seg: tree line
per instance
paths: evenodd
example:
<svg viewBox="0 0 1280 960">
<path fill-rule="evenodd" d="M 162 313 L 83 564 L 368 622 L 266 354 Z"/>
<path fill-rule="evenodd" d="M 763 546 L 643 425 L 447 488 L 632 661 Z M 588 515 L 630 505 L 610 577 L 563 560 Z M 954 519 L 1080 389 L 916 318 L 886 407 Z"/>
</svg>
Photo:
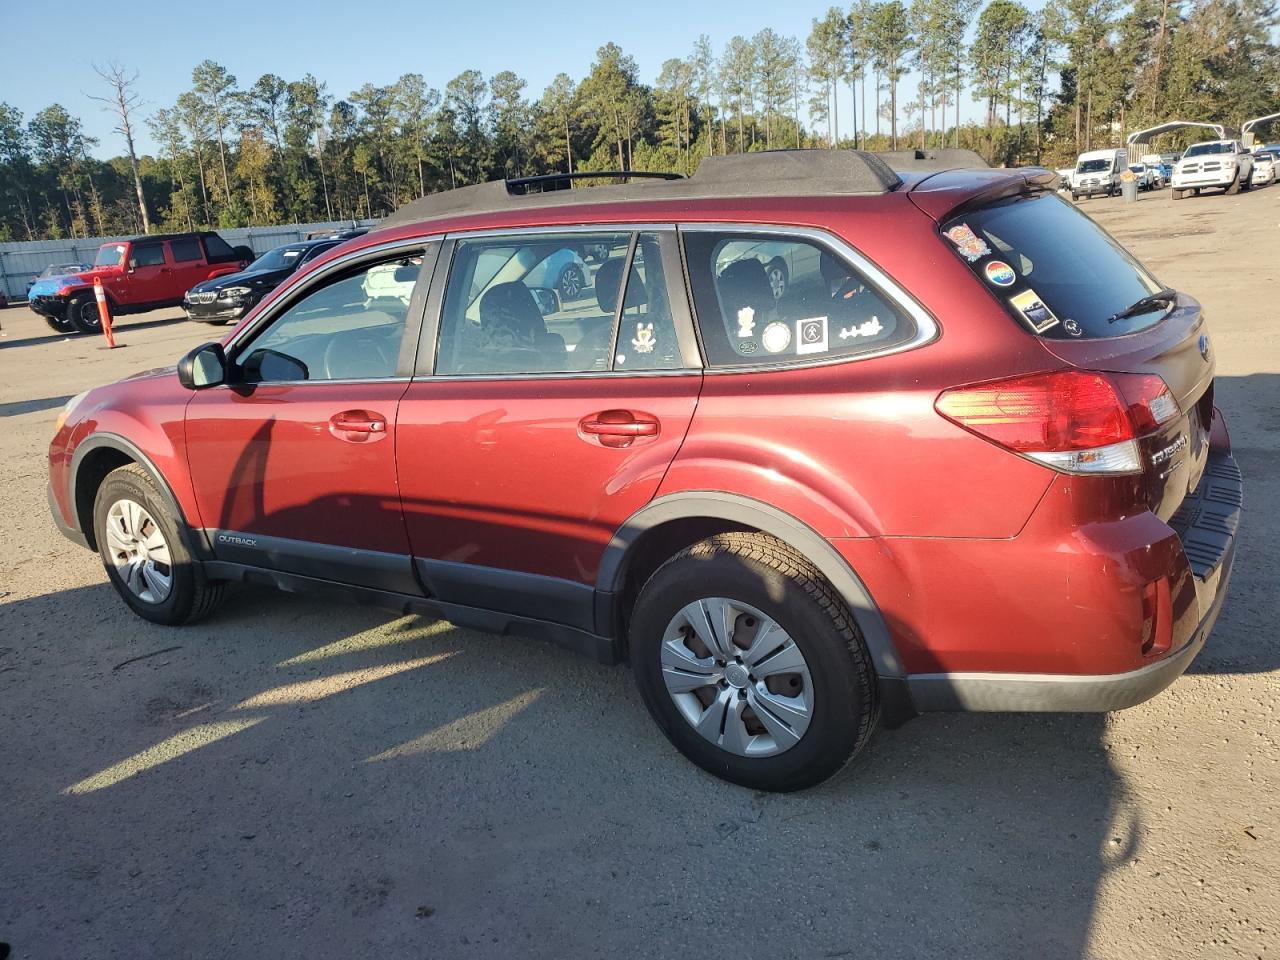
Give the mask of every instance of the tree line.
<svg viewBox="0 0 1280 960">
<path fill-rule="evenodd" d="M 735 36 L 719 51 L 702 35 L 685 56 L 666 60 L 652 85 L 641 82 L 638 64 L 615 43 L 605 43 L 581 80 L 560 72 L 536 98 L 516 73 L 466 70 L 437 89 L 420 73 L 407 73 L 389 85 L 366 84 L 338 99 L 311 73 L 290 81 L 269 72 L 247 84 L 208 59 L 193 68 L 190 89 L 143 116 L 132 76 L 116 64 L 95 68 L 104 85 L 100 102 L 117 117 L 127 153 L 109 160 L 95 159 L 81 119 L 57 103 L 29 118 L 0 102 L 0 241 L 377 217 L 422 194 L 500 177 L 580 170 L 660 170 L 691 174 L 707 155 L 787 147 L 853 147 L 873 150 L 954 146 L 978 150 L 994 164 L 1068 165 L 1079 151 L 1121 143 L 1129 130 L 1173 118 L 1238 124 L 1280 107 L 1280 50 L 1270 37 L 1277 21 L 1273 0 L 1053 0 L 1036 12 L 1013 0 L 859 0 L 814 18 L 803 40 L 766 28 L 751 37 Z M 158 151 L 139 157 L 134 142 L 140 122 L 150 131 Z M 961 107 L 968 101 L 982 106 L 979 120 L 961 123 Z"/>
</svg>

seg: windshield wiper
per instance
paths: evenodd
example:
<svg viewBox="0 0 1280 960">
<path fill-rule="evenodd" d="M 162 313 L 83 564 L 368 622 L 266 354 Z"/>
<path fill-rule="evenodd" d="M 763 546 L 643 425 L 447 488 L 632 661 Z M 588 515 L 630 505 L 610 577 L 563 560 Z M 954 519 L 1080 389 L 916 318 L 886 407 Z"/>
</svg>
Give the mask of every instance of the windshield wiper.
<svg viewBox="0 0 1280 960">
<path fill-rule="evenodd" d="M 1165 304 L 1170 306 L 1176 302 L 1177 293 L 1174 289 L 1166 287 L 1156 292 L 1143 297 L 1124 310 L 1109 317 L 1107 322 L 1112 323 L 1149 311 L 1158 304 Z"/>
</svg>

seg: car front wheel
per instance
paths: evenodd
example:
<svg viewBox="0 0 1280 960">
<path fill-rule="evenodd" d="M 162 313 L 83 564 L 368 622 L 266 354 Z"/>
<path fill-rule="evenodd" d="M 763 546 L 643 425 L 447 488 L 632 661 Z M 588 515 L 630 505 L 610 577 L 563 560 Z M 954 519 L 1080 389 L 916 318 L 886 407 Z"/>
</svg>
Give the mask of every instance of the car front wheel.
<svg viewBox="0 0 1280 960">
<path fill-rule="evenodd" d="M 45 321 L 51 329 L 58 333 L 70 333 L 76 330 L 74 323 L 68 318 L 43 315 Z"/>
<path fill-rule="evenodd" d="M 845 605 L 815 569 L 780 542 L 759 534 L 727 533 L 704 540 L 671 558 L 649 579 L 636 601 L 630 626 L 631 660 L 639 689 L 649 711 L 671 742 L 694 763 L 722 778 L 757 790 L 784 791 L 803 789 L 827 779 L 851 760 L 868 740 L 880 713 L 876 680 L 868 652 Z"/>
<path fill-rule="evenodd" d="M 67 317 L 76 330 L 88 334 L 95 334 L 102 331 L 101 317 L 94 293 L 86 293 L 74 297 L 69 303 L 67 309 Z"/>
<path fill-rule="evenodd" d="M 192 622 L 206 616 L 221 599 L 225 584 L 209 581 L 188 550 L 176 518 L 168 507 L 151 477 L 140 467 L 132 463 L 108 473 L 97 491 L 94 506 L 94 535 L 109 579 L 125 603 L 138 615 L 154 623 L 173 625 Z"/>
</svg>

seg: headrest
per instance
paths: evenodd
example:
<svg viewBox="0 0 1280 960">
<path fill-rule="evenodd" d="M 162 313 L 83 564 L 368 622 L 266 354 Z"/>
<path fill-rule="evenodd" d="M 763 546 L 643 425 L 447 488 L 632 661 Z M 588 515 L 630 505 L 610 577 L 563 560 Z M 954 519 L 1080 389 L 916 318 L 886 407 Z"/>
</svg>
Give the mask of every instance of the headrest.
<svg viewBox="0 0 1280 960">
<path fill-rule="evenodd" d="M 619 289 L 621 285 L 624 266 L 624 258 L 613 258 L 606 261 L 597 269 L 594 280 L 597 303 L 603 313 L 612 314 L 616 312 Z M 628 285 L 625 302 L 625 309 L 635 308 L 647 304 L 647 293 L 643 284 L 636 282 Z"/>
</svg>

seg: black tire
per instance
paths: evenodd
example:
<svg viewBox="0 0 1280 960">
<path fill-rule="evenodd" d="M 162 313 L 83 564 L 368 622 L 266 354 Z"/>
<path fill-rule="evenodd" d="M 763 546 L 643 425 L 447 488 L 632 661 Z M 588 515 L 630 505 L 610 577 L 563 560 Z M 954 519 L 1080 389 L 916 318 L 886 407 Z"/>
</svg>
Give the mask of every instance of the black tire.
<svg viewBox="0 0 1280 960">
<path fill-rule="evenodd" d="M 1237 195 L 1241 189 L 1241 179 L 1238 173 L 1237 173 L 1231 184 L 1225 188 L 1225 195 Z"/>
<path fill-rule="evenodd" d="M 50 328 L 56 332 L 64 334 L 76 332 L 75 326 L 71 320 L 47 315 L 41 315 Z"/>
<path fill-rule="evenodd" d="M 766 274 L 775 302 L 780 300 L 785 296 L 789 286 L 789 272 L 785 263 L 781 257 L 776 257 L 766 265 Z"/>
<path fill-rule="evenodd" d="M 1078 202 L 1080 197 L 1079 193 L 1072 191 L 1071 196 L 1073 201 Z"/>
<path fill-rule="evenodd" d="M 102 330 L 101 318 L 95 296 L 92 292 L 80 294 L 72 298 L 67 307 L 66 317 L 78 332 L 86 334 L 99 334 Z"/>
<path fill-rule="evenodd" d="M 208 615 L 222 599 L 226 583 L 207 580 L 201 565 L 195 562 L 189 549 L 185 531 L 166 504 L 150 474 L 134 463 L 114 470 L 105 477 L 96 494 L 93 513 L 94 533 L 108 578 L 126 604 L 140 617 L 157 624 L 175 625 L 195 622 Z M 108 513 L 112 505 L 121 498 L 131 500 L 145 508 L 158 527 L 169 549 L 171 586 L 168 595 L 159 602 L 148 602 L 137 595 L 126 585 L 111 557 L 106 528 Z"/>
<path fill-rule="evenodd" d="M 580 268 L 575 264 L 569 264 L 561 272 L 557 285 L 562 301 L 567 302 L 578 299 L 581 295 L 585 285 L 585 278 Z"/>
<path fill-rule="evenodd" d="M 642 589 L 634 607 L 629 631 L 631 663 L 642 698 L 658 726 L 684 755 L 710 773 L 746 787 L 771 791 L 793 791 L 813 786 L 841 770 L 865 744 L 878 722 L 880 706 L 875 671 L 851 614 L 834 590 L 808 562 L 774 538 L 751 533 L 726 533 L 706 539 L 671 558 L 656 571 Z M 689 603 L 718 596 L 750 605 L 785 629 L 806 661 L 812 684 L 812 715 L 807 728 L 795 745 L 771 756 L 749 757 L 733 754 L 699 734 L 676 706 L 664 682 L 661 660 L 664 635 L 673 618 Z"/>
<path fill-rule="evenodd" d="M 1171 196 L 1173 200 L 1180 200 L 1184 198 L 1186 191 L 1178 188 L 1171 188 Z"/>
</svg>

